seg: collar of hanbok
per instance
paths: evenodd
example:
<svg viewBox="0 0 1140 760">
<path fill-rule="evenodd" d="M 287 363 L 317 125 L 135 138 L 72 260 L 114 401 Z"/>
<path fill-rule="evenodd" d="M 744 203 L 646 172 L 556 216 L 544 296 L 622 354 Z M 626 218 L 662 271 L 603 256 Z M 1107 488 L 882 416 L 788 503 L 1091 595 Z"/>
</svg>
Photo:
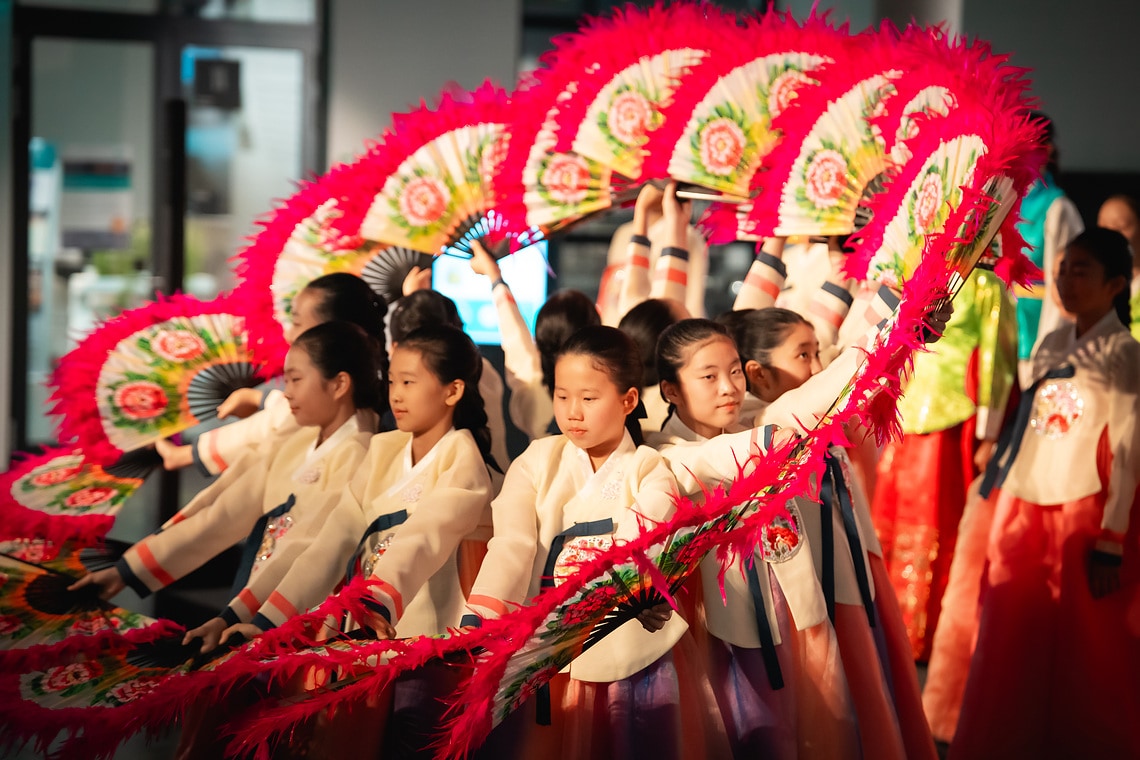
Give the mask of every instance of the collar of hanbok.
<svg viewBox="0 0 1140 760">
<path fill-rule="evenodd" d="M 582 473 L 589 479 L 599 482 L 604 481 L 611 471 L 618 467 L 618 464 L 625 455 L 633 452 L 637 449 L 627 428 L 623 433 L 622 440 L 601 466 L 594 472 L 588 453 L 582 449 L 569 442 L 569 446 L 574 446 L 574 457 L 582 469 Z"/>
<path fill-rule="evenodd" d="M 313 482 L 312 473 L 316 472 L 316 465 L 337 448 L 340 444 L 361 431 L 359 414 L 350 417 L 318 446 L 315 439 L 309 448 L 304 460 L 291 476 L 294 481 L 305 483 Z"/>
<path fill-rule="evenodd" d="M 1067 361 L 1079 360 L 1083 356 L 1089 356 L 1099 354 L 1098 345 L 1115 333 L 1126 331 L 1114 308 L 1109 312 L 1081 336 L 1077 337 L 1075 323 L 1067 324 L 1057 330 L 1062 333 L 1059 339 L 1051 340 L 1047 337 L 1038 348 L 1033 358 L 1033 380 L 1039 380 L 1050 370 L 1060 366 Z"/>
</svg>

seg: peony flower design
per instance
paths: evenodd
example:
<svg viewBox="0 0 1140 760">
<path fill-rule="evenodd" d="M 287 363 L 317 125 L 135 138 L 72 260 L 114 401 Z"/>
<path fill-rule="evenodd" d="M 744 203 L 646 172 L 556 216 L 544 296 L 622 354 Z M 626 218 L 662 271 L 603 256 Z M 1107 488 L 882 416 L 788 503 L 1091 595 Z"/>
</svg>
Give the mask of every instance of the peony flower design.
<svg viewBox="0 0 1140 760">
<path fill-rule="evenodd" d="M 725 117 L 718 117 L 707 122 L 699 131 L 699 152 L 701 164 L 709 174 L 716 176 L 727 176 L 732 174 L 739 166 L 743 157 L 746 144 L 746 137 L 741 127 L 732 119 Z"/>
<path fill-rule="evenodd" d="M 818 208 L 831 208 L 838 203 L 847 186 L 848 163 L 842 154 L 832 148 L 816 151 L 807 167 L 805 174 L 805 193 L 808 200 Z"/>
<path fill-rule="evenodd" d="M 406 183 L 399 197 L 398 204 L 400 213 L 412 227 L 424 227 L 437 223 L 445 213 L 451 200 L 451 194 L 444 182 L 437 177 L 419 176 L 411 179 Z"/>
<path fill-rule="evenodd" d="M 24 546 L 12 553 L 13 556 L 26 562 L 37 563 L 54 557 L 53 553 L 49 552 L 48 543 L 41 539 L 35 539 L 27 542 Z"/>
<path fill-rule="evenodd" d="M 107 692 L 106 696 L 120 704 L 130 703 L 154 691 L 161 679 L 151 678 L 141 678 L 118 684 Z"/>
<path fill-rule="evenodd" d="M 38 487 L 48 487 L 60 484 L 73 478 L 82 472 L 82 465 L 75 465 L 69 466 L 58 467 L 33 475 L 30 479 L 31 484 Z"/>
<path fill-rule="evenodd" d="M 610 132 L 617 140 L 626 145 L 636 146 L 644 142 L 646 134 L 653 121 L 653 109 L 647 98 L 636 90 L 625 90 L 614 97 L 607 112 L 606 123 Z"/>
<path fill-rule="evenodd" d="M 158 356 L 172 362 L 187 362 L 202 356 L 205 352 L 207 347 L 205 341 L 198 335 L 188 330 L 159 330 L 150 342 L 152 348 Z"/>
<path fill-rule="evenodd" d="M 791 69 L 781 74 L 774 79 L 769 87 L 768 102 L 768 110 L 770 118 L 774 119 L 784 112 L 797 95 L 797 91 L 800 87 L 813 81 L 802 71 Z"/>
<path fill-rule="evenodd" d="M 64 499 L 64 506 L 72 508 L 87 508 L 96 506 L 109 501 L 117 495 L 117 491 L 113 487 L 101 486 L 91 486 L 75 492 Z"/>
<path fill-rule="evenodd" d="M 102 674 L 101 668 L 97 662 L 79 662 L 49 668 L 45 673 L 41 681 L 41 688 L 46 692 L 60 692 L 75 686 L 86 683 Z"/>
<path fill-rule="evenodd" d="M 13 615 L 4 615 L 0 617 L 0 636 L 6 637 L 10 636 L 20 630 L 23 626 L 21 619 L 17 616 Z"/>
<path fill-rule="evenodd" d="M 484 147 L 479 159 L 479 166 L 480 178 L 483 183 L 492 184 L 508 152 L 508 139 L 507 135 L 501 135 Z"/>
<path fill-rule="evenodd" d="M 97 618 L 82 619 L 78 620 L 70 626 L 69 631 L 72 634 L 87 635 L 92 635 L 111 628 L 110 624 L 105 619 Z"/>
<path fill-rule="evenodd" d="M 169 399 L 166 392 L 160 384 L 150 381 L 132 381 L 122 385 L 113 393 L 113 401 L 126 417 L 132 420 L 150 420 L 161 416 L 166 410 L 169 403 Z"/>
<path fill-rule="evenodd" d="M 588 196 L 589 187 L 590 169 L 584 158 L 573 154 L 561 153 L 550 156 L 540 178 L 540 183 L 556 202 L 567 205 L 580 203 Z"/>
<path fill-rule="evenodd" d="M 932 231 L 936 222 L 938 214 L 943 202 L 943 183 L 942 178 L 937 172 L 930 172 L 924 179 L 915 200 L 914 219 L 916 229 L 924 233 Z"/>
</svg>

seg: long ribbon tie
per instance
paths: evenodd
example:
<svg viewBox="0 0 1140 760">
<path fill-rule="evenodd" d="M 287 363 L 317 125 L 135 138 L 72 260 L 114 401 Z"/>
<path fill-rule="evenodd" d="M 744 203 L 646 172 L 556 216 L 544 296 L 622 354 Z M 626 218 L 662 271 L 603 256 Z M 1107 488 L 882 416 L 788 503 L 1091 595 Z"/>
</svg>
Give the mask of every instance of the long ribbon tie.
<svg viewBox="0 0 1140 760">
<path fill-rule="evenodd" d="M 1030 422 L 1036 394 L 1041 385 L 1047 380 L 1071 378 L 1075 376 L 1075 366 L 1066 365 L 1049 371 L 1031 386 L 1022 396 L 1012 424 L 1004 427 L 994 452 L 987 466 L 979 491 L 981 498 L 988 498 L 994 488 L 1001 488 L 1015 460 Z"/>
<path fill-rule="evenodd" d="M 761 645 L 760 650 L 764 662 L 769 684 L 774 691 L 784 687 L 784 683 L 776 649 L 776 646 L 765 606 L 761 583 L 757 567 L 763 561 L 753 555 L 753 560 L 746 572 L 749 588 L 753 602 L 757 629 Z M 767 577 L 767 567 L 765 566 L 765 574 Z"/>
<path fill-rule="evenodd" d="M 598 520 L 575 524 L 552 539 L 541 580 L 541 588 L 549 588 L 555 585 L 554 573 L 558 559 L 568 538 L 611 534 L 614 529 L 612 517 Z M 537 689 L 535 697 L 536 711 L 536 724 L 541 725 L 551 725 L 551 696 L 548 683 Z"/>
<path fill-rule="evenodd" d="M 824 455 L 825 467 L 825 477 L 821 487 L 821 499 L 824 504 L 838 503 L 850 552 L 859 592 L 871 627 L 875 627 L 875 614 L 869 580 L 862 547 L 849 490 L 840 465 L 837 459 L 829 453 Z M 833 617 L 834 611 L 834 597 L 829 605 L 829 615 Z M 830 518 L 830 510 L 825 509 L 825 518 Z M 825 534 L 825 547 L 829 543 Z M 825 519 L 825 525 L 831 522 Z"/>
</svg>

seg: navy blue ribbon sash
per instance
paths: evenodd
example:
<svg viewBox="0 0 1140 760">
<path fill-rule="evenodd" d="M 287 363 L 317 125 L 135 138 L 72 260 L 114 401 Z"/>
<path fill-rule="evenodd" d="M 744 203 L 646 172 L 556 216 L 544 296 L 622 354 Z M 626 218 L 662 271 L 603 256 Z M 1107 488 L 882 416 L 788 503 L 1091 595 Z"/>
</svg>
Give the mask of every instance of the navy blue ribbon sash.
<svg viewBox="0 0 1140 760">
<path fill-rule="evenodd" d="M 838 503 L 860 594 L 870 626 L 875 628 L 875 614 L 868 575 L 850 494 L 839 460 L 829 454 L 824 454 L 825 472 L 821 488 L 822 520 L 824 540 L 824 590 L 829 616 L 833 623 L 835 601 L 834 556 L 828 563 L 828 554 L 834 553 L 834 535 L 831 526 L 831 511 L 834 504 Z"/>
<path fill-rule="evenodd" d="M 261 517 L 255 524 L 245 541 L 237 571 L 230 593 L 231 598 L 235 597 L 244 589 L 248 582 L 260 548 L 269 521 L 285 515 L 292 509 L 296 502 L 295 495 L 290 494 L 286 501 Z"/>
<path fill-rule="evenodd" d="M 346 582 L 352 580 L 361 564 L 360 554 L 370 536 L 403 524 L 408 518 L 408 510 L 401 510 L 378 516 L 365 530 L 354 553 L 350 558 L 345 574 Z"/>
<path fill-rule="evenodd" d="M 575 524 L 553 538 L 541 579 L 541 588 L 547 588 L 555 586 L 554 574 L 557 561 L 563 550 L 567 538 L 612 534 L 614 527 L 612 517 L 598 520 Z M 536 724 L 541 725 L 551 725 L 551 697 L 548 685 L 543 685 L 536 693 Z"/>
<path fill-rule="evenodd" d="M 1037 391 L 1045 380 L 1071 378 L 1075 376 L 1075 368 L 1071 365 L 1066 365 L 1048 372 L 1036 382 L 1022 396 L 1013 423 L 1003 429 L 994 452 L 987 466 L 979 491 L 981 498 L 988 498 L 994 488 L 1000 488 L 1012 467 L 1018 453 L 1025 434 L 1028 428 Z"/>
<path fill-rule="evenodd" d="M 753 556 L 751 564 L 747 568 L 747 577 L 749 588 L 754 606 L 754 613 L 761 646 L 761 655 L 764 662 L 769 684 L 774 691 L 784 687 L 784 681 L 778 659 L 774 637 L 766 611 L 759 574 L 757 567 L 762 561 Z M 765 564 L 765 580 L 768 575 L 766 563 Z"/>
</svg>

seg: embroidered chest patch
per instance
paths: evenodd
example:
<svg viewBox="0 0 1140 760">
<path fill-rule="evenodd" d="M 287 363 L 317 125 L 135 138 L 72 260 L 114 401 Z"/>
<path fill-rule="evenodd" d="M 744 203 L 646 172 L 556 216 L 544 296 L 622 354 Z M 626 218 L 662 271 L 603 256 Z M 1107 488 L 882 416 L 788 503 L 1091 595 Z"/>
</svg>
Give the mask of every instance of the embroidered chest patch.
<svg viewBox="0 0 1140 760">
<path fill-rule="evenodd" d="M 284 514 L 267 522 L 252 571 L 256 572 L 262 563 L 271 557 L 279 540 L 287 533 L 292 526 L 294 521 L 290 514 Z"/>
<path fill-rule="evenodd" d="M 581 536 L 570 538 L 566 541 L 556 561 L 553 574 L 555 586 L 559 585 L 568 577 L 574 574 L 579 568 L 582 563 L 595 559 L 599 553 L 606 551 L 613 546 L 613 535 L 606 534 L 593 536 Z"/>
<path fill-rule="evenodd" d="M 761 552 L 764 559 L 771 563 L 781 563 L 789 560 L 797 554 L 801 547 L 802 519 L 796 506 L 789 502 L 786 506 L 788 517 L 780 516 L 775 517 L 770 523 L 762 526 L 760 533 Z"/>
<path fill-rule="evenodd" d="M 415 483 L 403 490 L 401 494 L 401 499 L 404 504 L 413 504 L 419 501 L 423 492 L 423 485 L 420 483 Z"/>
<path fill-rule="evenodd" d="M 1059 439 L 1068 434 L 1083 415 L 1084 403 L 1076 384 L 1067 380 L 1054 380 L 1046 383 L 1038 390 L 1034 402 L 1030 424 L 1036 433 L 1049 439 Z"/>
<path fill-rule="evenodd" d="M 602 486 L 600 494 L 602 499 L 609 501 L 617 498 L 621 493 L 623 478 L 623 472 L 618 471 Z"/>
<path fill-rule="evenodd" d="M 309 468 L 297 474 L 296 479 L 299 482 L 303 484 L 316 484 L 320 479 L 321 473 L 319 469 L 315 468 Z"/>
</svg>

